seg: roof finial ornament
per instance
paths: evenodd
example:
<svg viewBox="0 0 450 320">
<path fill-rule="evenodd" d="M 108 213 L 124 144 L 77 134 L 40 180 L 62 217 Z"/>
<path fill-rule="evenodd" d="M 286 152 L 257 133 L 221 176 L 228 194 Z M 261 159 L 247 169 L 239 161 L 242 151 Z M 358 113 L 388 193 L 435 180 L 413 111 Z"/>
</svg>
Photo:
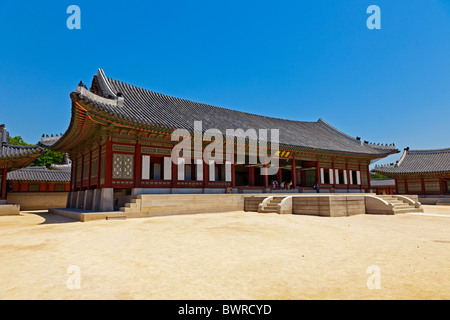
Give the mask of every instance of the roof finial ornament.
<svg viewBox="0 0 450 320">
<path fill-rule="evenodd" d="M 86 89 L 87 89 L 87 87 L 81 80 L 80 83 L 77 85 Z"/>
</svg>

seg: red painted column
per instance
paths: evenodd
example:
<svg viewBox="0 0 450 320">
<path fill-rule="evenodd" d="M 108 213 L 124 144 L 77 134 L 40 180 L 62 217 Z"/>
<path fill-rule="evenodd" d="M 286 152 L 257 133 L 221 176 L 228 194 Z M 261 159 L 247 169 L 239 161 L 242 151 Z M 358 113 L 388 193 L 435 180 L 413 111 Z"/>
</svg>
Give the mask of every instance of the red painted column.
<svg viewBox="0 0 450 320">
<path fill-rule="evenodd" d="M 443 185 L 443 181 L 442 177 L 439 177 L 440 194 L 442 195 L 444 194 Z"/>
<path fill-rule="evenodd" d="M 134 173 L 133 188 L 137 188 L 141 187 L 141 168 L 142 164 L 141 147 L 137 142 L 135 146 L 134 165 Z M 163 175 L 163 172 L 160 174 Z"/>
<path fill-rule="evenodd" d="M 231 186 L 234 187 L 235 187 L 235 165 L 233 162 L 231 165 Z"/>
<path fill-rule="evenodd" d="M 98 151 L 98 160 L 97 177 L 97 181 L 96 188 L 99 189 L 100 187 L 101 171 L 101 146 L 99 146 Z"/>
<path fill-rule="evenodd" d="M 267 173 L 267 165 L 264 165 L 264 186 L 265 188 L 269 188 L 269 179 Z"/>
<path fill-rule="evenodd" d="M 280 167 L 277 172 L 277 179 L 279 184 L 281 184 L 282 180 L 282 170 Z"/>
<path fill-rule="evenodd" d="M 422 194 L 424 195 L 426 191 L 425 188 L 424 178 L 421 178 L 421 184 Z"/>
<path fill-rule="evenodd" d="M 7 179 L 7 168 L 4 168 L 3 171 L 2 178 L 1 199 L 5 200 L 6 198 Z"/>
<path fill-rule="evenodd" d="M 349 188 L 350 184 L 350 175 L 348 167 L 348 162 L 346 162 L 346 176 L 347 182 L 346 186 L 347 184 L 347 189 Z"/>
<path fill-rule="evenodd" d="M 106 156 L 105 163 L 105 183 L 104 187 L 107 188 L 111 188 L 112 186 L 112 171 L 113 161 L 112 144 L 112 140 L 111 142 L 110 140 L 106 142 L 106 151 L 105 158 Z"/>
<path fill-rule="evenodd" d="M 296 173 L 295 162 L 295 158 L 292 158 L 292 168 L 291 173 L 292 185 L 295 190 L 297 184 L 296 181 Z"/>
<path fill-rule="evenodd" d="M 75 191 L 76 185 L 76 179 L 77 161 L 77 157 L 74 158 L 72 162 L 72 170 L 71 174 L 70 189 L 71 191 Z"/>
<path fill-rule="evenodd" d="M 254 186 L 255 184 L 255 167 L 251 166 L 253 167 L 249 167 L 249 186 Z"/>
<path fill-rule="evenodd" d="M 89 153 L 89 162 L 88 179 L 88 184 L 87 189 L 89 190 L 91 186 L 91 181 L 92 165 L 92 150 L 90 150 Z"/>
<path fill-rule="evenodd" d="M 316 180 L 318 185 L 322 184 L 321 183 L 320 176 L 320 163 L 318 159 L 316 162 Z"/>
<path fill-rule="evenodd" d="M 80 190 L 84 189 L 83 188 L 83 184 L 84 168 L 84 154 L 82 154 L 81 157 L 81 165 L 80 169 L 81 173 L 80 178 Z"/>
</svg>

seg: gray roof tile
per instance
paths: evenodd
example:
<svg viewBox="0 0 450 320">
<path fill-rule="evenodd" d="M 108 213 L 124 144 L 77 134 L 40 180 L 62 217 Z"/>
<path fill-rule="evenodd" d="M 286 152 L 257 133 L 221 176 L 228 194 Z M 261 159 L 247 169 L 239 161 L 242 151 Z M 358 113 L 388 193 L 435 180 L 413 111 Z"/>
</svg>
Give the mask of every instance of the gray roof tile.
<svg viewBox="0 0 450 320">
<path fill-rule="evenodd" d="M 423 150 L 409 150 L 405 149 L 400 159 L 396 164 L 384 166 L 375 166 L 374 171 L 384 174 L 404 174 L 429 173 L 450 172 L 450 148 L 445 149 Z"/>
<path fill-rule="evenodd" d="M 54 170 L 50 170 L 43 166 L 39 166 L 37 167 L 27 167 L 8 172 L 7 176 L 7 180 L 24 181 L 28 181 L 65 182 L 69 182 L 71 174 L 70 167 L 61 169 Z"/>
<path fill-rule="evenodd" d="M 375 146 L 356 139 L 340 131 L 321 119 L 316 122 L 297 121 L 263 116 L 209 105 L 169 96 L 133 86 L 105 76 L 103 70 L 99 69 L 98 73 L 94 77 L 91 89 L 94 94 L 90 93 L 82 95 L 79 91 L 74 93 L 78 98 L 88 100 L 100 110 L 123 119 L 144 125 L 155 126 L 172 130 L 179 128 L 193 130 L 194 121 L 202 121 L 203 130 L 216 128 L 225 133 L 225 129 L 279 129 L 280 137 L 280 144 L 306 150 L 355 154 L 379 157 L 398 152 L 395 146 Z M 122 107 L 117 104 L 119 91 L 123 96 L 124 102 Z M 105 99 L 98 99 L 101 95 Z"/>
</svg>

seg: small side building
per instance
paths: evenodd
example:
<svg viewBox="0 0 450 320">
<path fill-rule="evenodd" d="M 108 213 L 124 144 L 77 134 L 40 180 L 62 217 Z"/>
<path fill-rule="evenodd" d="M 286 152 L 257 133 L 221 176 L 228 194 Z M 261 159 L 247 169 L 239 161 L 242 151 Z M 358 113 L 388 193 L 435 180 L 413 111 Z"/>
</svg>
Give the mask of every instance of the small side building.
<svg viewBox="0 0 450 320">
<path fill-rule="evenodd" d="M 395 179 L 371 179 L 371 182 L 370 180 L 372 190 L 378 195 L 391 195 L 396 194 L 395 185 Z"/>
<path fill-rule="evenodd" d="M 71 166 L 71 162 L 60 164 L 61 165 L 52 164 L 49 170 L 46 166 L 38 166 L 34 167 L 30 166 L 9 172 L 7 178 L 10 189 L 7 198 L 7 203 L 16 203 L 20 204 L 21 210 L 43 210 L 60 207 L 66 205 L 67 195 L 70 190 Z"/>
<path fill-rule="evenodd" d="M 398 194 L 417 194 L 422 203 L 426 203 L 426 199 L 438 199 L 434 202 L 443 202 L 442 198 L 450 198 L 450 148 L 442 149 L 418 150 L 409 150 L 409 148 L 405 148 L 401 157 L 396 164 L 385 166 L 376 166 L 373 171 L 377 172 L 395 180 L 396 189 Z"/>
<path fill-rule="evenodd" d="M 7 194 L 8 191 L 7 178 L 8 173 L 28 165 L 46 151 L 39 146 L 17 146 L 9 144 L 9 134 L 4 124 L 0 124 L 0 142 L 1 146 L 0 153 L 0 182 L 1 180 L 0 189 L 0 215 L 13 214 L 18 214 L 20 209 L 18 205 L 15 206 L 6 204 Z"/>
</svg>

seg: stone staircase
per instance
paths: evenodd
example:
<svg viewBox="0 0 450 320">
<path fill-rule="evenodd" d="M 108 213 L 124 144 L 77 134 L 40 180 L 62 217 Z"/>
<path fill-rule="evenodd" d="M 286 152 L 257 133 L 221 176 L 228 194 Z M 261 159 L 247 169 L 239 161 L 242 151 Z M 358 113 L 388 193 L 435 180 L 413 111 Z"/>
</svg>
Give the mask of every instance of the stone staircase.
<svg viewBox="0 0 450 320">
<path fill-rule="evenodd" d="M 278 206 L 285 197 L 286 196 L 274 196 L 269 198 L 272 198 L 270 199 L 265 203 L 264 202 L 259 205 L 258 209 L 258 213 L 278 213 Z"/>
<path fill-rule="evenodd" d="M 394 214 L 408 213 L 412 212 L 416 212 L 423 213 L 424 211 L 422 207 L 417 208 L 412 204 L 411 204 L 404 200 L 399 198 L 394 195 L 378 195 L 376 196 L 394 205 Z"/>
<path fill-rule="evenodd" d="M 120 207 L 120 211 L 125 213 L 124 214 L 129 218 L 137 218 L 142 216 L 138 213 L 140 213 L 141 205 L 141 198 L 139 195 L 137 198 L 133 198 L 132 197 L 131 202 L 125 203 L 125 207 Z"/>
</svg>

